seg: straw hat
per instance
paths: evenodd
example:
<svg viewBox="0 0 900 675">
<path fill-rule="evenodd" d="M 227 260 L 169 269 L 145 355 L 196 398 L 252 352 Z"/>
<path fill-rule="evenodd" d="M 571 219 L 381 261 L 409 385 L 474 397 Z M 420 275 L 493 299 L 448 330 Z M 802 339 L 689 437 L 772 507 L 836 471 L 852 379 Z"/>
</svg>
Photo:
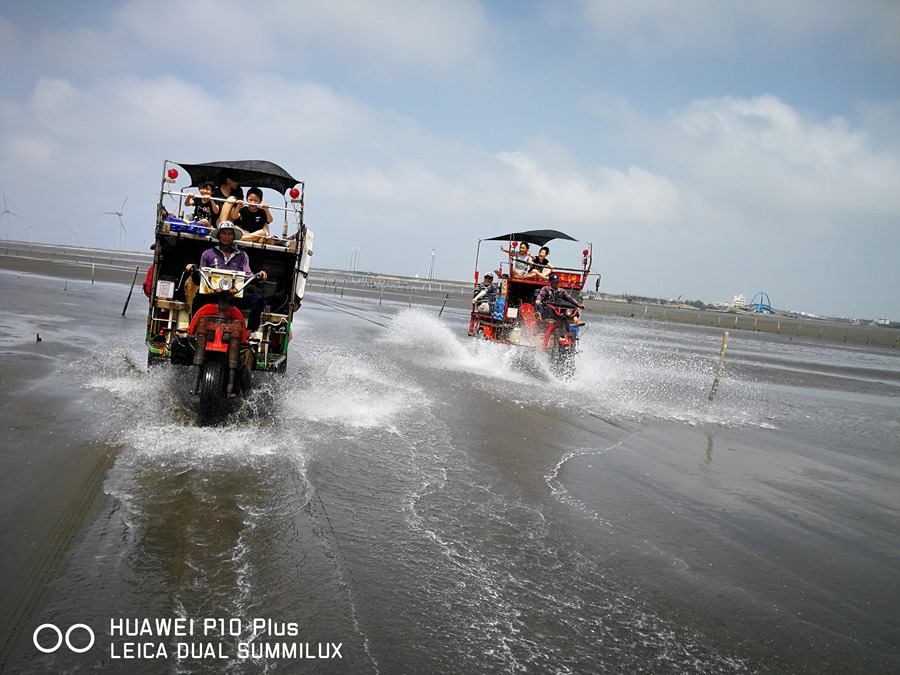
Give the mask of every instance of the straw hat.
<svg viewBox="0 0 900 675">
<path fill-rule="evenodd" d="M 236 226 L 230 221 L 222 221 L 215 229 L 210 232 L 209 236 L 218 240 L 220 232 L 224 229 L 231 229 L 234 233 L 234 237 L 235 241 L 239 240 L 245 235 L 242 229 Z"/>
</svg>

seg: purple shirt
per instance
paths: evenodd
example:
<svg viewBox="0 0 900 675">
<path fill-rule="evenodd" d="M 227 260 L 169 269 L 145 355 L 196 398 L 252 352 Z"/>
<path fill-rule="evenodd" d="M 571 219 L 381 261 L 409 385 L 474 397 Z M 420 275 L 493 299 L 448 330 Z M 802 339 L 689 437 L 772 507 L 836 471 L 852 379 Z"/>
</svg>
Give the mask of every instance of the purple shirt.
<svg viewBox="0 0 900 675">
<path fill-rule="evenodd" d="M 581 304 L 576 300 L 566 291 L 560 287 L 555 290 L 550 286 L 545 286 L 540 291 L 536 299 L 537 304 L 545 301 L 549 301 L 557 305 L 562 298 L 577 306 Z"/>
<path fill-rule="evenodd" d="M 200 262 L 200 267 L 210 267 L 229 270 L 242 271 L 249 275 L 253 275 L 249 263 L 249 259 L 246 253 L 239 249 L 227 260 L 225 254 L 216 246 L 203 252 Z"/>
</svg>

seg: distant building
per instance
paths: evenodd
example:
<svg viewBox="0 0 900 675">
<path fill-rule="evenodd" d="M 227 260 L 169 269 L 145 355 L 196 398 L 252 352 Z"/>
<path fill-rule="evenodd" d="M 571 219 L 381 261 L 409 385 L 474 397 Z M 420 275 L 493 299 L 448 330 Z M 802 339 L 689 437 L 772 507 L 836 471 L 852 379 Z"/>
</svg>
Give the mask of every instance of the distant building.
<svg viewBox="0 0 900 675">
<path fill-rule="evenodd" d="M 736 294 L 738 295 L 734 295 L 731 301 L 730 306 L 735 307 L 742 307 L 746 305 L 747 301 L 745 295 L 741 294 Z"/>
</svg>

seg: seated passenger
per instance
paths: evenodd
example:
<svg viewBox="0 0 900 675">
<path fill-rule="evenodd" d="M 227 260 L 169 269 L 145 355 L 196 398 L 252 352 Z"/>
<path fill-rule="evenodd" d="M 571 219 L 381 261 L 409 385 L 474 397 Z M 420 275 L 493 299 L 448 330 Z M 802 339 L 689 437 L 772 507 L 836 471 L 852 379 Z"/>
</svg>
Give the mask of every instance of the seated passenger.
<svg viewBox="0 0 900 675">
<path fill-rule="evenodd" d="M 493 310 L 494 302 L 498 292 L 498 288 L 493 283 L 494 276 L 487 272 L 484 276 L 483 284 L 471 301 L 475 306 L 475 311 L 482 314 L 490 314 Z"/>
<path fill-rule="evenodd" d="M 222 204 L 218 222 L 231 221 L 237 216 L 240 206 L 236 206 L 236 203 L 242 201 L 244 197 L 243 191 L 239 184 L 236 173 L 224 168 L 219 174 L 218 179 L 218 186 L 213 192 L 212 197 L 218 204 Z M 226 210 L 229 205 L 231 207 Z"/>
<path fill-rule="evenodd" d="M 530 269 L 524 278 L 529 279 L 541 279 L 546 280 L 553 269 L 553 266 L 546 257 L 549 253 L 549 248 L 545 246 L 540 249 L 538 255 L 532 257 Z"/>
<path fill-rule="evenodd" d="M 199 186 L 200 197 L 199 199 L 191 192 L 188 193 L 185 202 L 185 206 L 194 206 L 193 221 L 211 228 L 215 224 L 220 211 L 219 204 L 211 199 L 214 188 L 213 182 L 209 181 L 204 181 Z"/>
<path fill-rule="evenodd" d="M 510 272 L 511 278 L 523 278 L 528 272 L 530 268 L 533 256 L 529 255 L 529 243 L 523 242 L 519 245 L 518 252 L 513 252 L 512 249 L 506 249 L 500 246 L 501 251 L 511 256 L 510 266 Z"/>
<path fill-rule="evenodd" d="M 224 221 L 209 235 L 219 240 L 217 245 L 203 252 L 199 266 L 241 271 L 248 275 L 252 275 L 248 255 L 234 244 L 234 240 L 244 233 L 230 222 Z M 265 299 L 262 294 L 245 289 L 242 298 L 232 298 L 232 305 L 242 310 L 249 309 L 247 328 L 251 333 L 259 328 L 261 321 L 261 315 L 265 306 Z M 217 302 L 217 293 L 197 293 L 192 303 L 192 313 L 196 313 L 204 305 Z M 196 266 L 190 263 L 186 268 L 195 272 Z M 268 274 L 262 270 L 259 274 L 266 280 Z M 199 282 L 198 273 L 194 281 Z"/>
<path fill-rule="evenodd" d="M 245 205 L 240 208 L 237 217 L 233 222 L 245 231 L 242 241 L 269 243 L 273 242 L 270 237 L 269 226 L 273 219 L 269 209 L 269 205 L 262 203 L 263 193 L 259 188 L 253 187 L 248 190 Z M 239 200 L 236 204 L 243 204 Z"/>
<path fill-rule="evenodd" d="M 549 274 L 549 285 L 542 288 L 538 294 L 534 304 L 538 309 L 542 318 L 546 321 L 552 320 L 555 316 L 552 310 L 546 307 L 545 303 L 556 304 L 566 301 L 582 310 L 585 307 L 566 291 L 559 286 L 560 278 L 558 274 L 554 272 Z"/>
</svg>

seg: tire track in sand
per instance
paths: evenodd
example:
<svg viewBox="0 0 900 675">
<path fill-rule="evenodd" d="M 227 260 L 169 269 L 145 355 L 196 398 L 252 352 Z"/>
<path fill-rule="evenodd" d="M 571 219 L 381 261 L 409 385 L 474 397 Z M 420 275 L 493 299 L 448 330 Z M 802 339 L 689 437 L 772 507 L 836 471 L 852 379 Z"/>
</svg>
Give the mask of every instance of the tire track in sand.
<svg viewBox="0 0 900 675">
<path fill-rule="evenodd" d="M 36 548 L 30 560 L 12 581 L 0 599 L 0 605 L 3 609 L 0 618 L 0 672 L 7 672 L 7 664 L 15 654 L 19 653 L 24 634 L 29 638 L 37 625 L 35 617 L 42 607 L 49 593 L 54 579 L 60 570 L 62 561 L 79 533 L 83 531 L 89 515 L 95 512 L 105 497 L 101 491 L 103 481 L 117 454 L 112 448 L 108 448 L 99 455 L 91 472 L 77 490 L 76 495 Z"/>
</svg>

